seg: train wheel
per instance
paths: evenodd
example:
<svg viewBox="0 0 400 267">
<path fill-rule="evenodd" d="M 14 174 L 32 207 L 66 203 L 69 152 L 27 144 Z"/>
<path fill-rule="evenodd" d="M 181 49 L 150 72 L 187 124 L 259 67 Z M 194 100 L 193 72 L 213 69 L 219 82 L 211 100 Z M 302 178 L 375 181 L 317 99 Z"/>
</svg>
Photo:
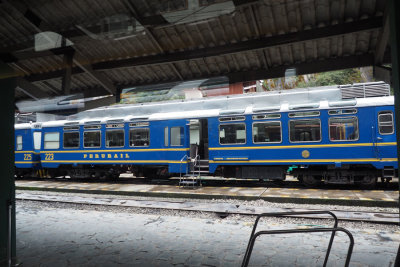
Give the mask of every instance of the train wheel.
<svg viewBox="0 0 400 267">
<path fill-rule="evenodd" d="M 372 175 L 366 175 L 361 182 L 361 186 L 365 189 L 371 189 L 375 188 L 377 180 L 377 177 Z"/>
<path fill-rule="evenodd" d="M 305 186 L 310 187 L 316 186 L 319 182 L 319 180 L 315 179 L 313 175 L 304 175 L 302 181 Z"/>
</svg>

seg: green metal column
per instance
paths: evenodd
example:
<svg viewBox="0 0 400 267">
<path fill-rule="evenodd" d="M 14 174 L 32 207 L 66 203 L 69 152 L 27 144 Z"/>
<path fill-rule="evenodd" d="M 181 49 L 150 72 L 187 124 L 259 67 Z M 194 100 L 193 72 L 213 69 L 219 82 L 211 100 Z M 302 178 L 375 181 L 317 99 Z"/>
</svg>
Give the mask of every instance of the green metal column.
<svg viewBox="0 0 400 267">
<path fill-rule="evenodd" d="M 9 66 L 0 61 L 0 121 L 1 125 L 0 130 L 0 211 L 0 266 L 7 266 L 9 237 L 9 211 L 8 207 L 10 203 L 15 204 L 15 194 L 14 171 L 14 101 L 15 79 L 13 72 Z M 15 211 L 15 205 L 13 205 L 11 216 L 11 255 L 13 259 L 15 259 L 16 253 Z"/>
<path fill-rule="evenodd" d="M 400 17 L 399 13 L 400 7 L 400 1 L 392 0 L 389 1 L 390 29 L 390 42 L 391 50 L 392 72 L 392 84 L 394 89 L 395 103 L 395 118 L 397 137 L 397 150 L 398 160 L 400 157 L 400 72 L 399 68 L 400 56 Z M 400 182 L 399 184 L 399 197 L 400 195 Z"/>
</svg>

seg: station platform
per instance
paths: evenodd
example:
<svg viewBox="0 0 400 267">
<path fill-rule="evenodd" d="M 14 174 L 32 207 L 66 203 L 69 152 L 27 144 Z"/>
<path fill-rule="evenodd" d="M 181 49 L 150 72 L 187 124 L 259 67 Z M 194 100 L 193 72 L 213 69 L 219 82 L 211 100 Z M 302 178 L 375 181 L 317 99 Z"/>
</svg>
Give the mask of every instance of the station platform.
<svg viewBox="0 0 400 267">
<path fill-rule="evenodd" d="M 241 266 L 254 221 L 241 218 L 196 217 L 189 214 L 178 216 L 172 214 L 140 214 L 123 209 L 98 209 L 98 207 L 77 207 L 73 205 L 52 205 L 36 202 L 18 201 L 16 210 L 17 224 L 17 261 L 24 267 L 39 266 L 151 266 Z M 328 233 L 314 233 L 312 234 L 290 234 L 263 236 L 257 239 L 250 261 L 249 266 L 301 266 L 310 267 L 323 265 L 330 236 Z M 376 229 L 365 226 L 361 228 L 345 228 L 353 234 L 355 243 L 350 266 L 394 266 L 400 239 L 400 233 L 396 226 Z M 345 235 L 337 232 L 327 266 L 344 266 L 349 240 Z M 258 229 L 262 230 L 316 227 L 325 227 L 303 222 L 296 223 L 286 220 L 274 219 L 260 222 Z"/>
<path fill-rule="evenodd" d="M 95 182 L 58 181 L 50 180 L 16 180 L 16 189 L 35 190 L 42 190 L 68 192 L 75 192 L 101 194 L 114 194 L 144 196 L 152 196 L 182 198 L 212 198 L 216 199 L 223 198 L 241 199 L 248 200 L 262 199 L 267 201 L 278 202 L 304 203 L 328 204 L 332 203 L 337 205 L 343 203 L 355 205 L 397 207 L 398 203 L 398 191 L 394 190 L 381 190 L 331 189 L 292 188 L 248 186 L 249 187 L 233 186 L 205 186 L 193 188 L 185 188 L 174 185 L 162 185 L 156 184 Z"/>
</svg>

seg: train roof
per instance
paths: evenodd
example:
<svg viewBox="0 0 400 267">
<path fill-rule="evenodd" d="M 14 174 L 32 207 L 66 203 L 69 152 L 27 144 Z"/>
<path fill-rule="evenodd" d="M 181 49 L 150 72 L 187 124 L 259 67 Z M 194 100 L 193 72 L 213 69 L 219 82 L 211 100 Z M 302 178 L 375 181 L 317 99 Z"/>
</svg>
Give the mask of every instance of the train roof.
<svg viewBox="0 0 400 267">
<path fill-rule="evenodd" d="M 104 108 L 94 109 L 92 112 L 96 111 L 97 116 L 88 116 L 84 118 L 44 122 L 40 125 L 44 127 L 67 126 L 90 124 L 131 122 L 134 121 L 178 119 L 241 115 L 259 113 L 287 112 L 292 111 L 315 110 L 329 109 L 352 108 L 375 106 L 386 106 L 394 104 L 394 96 L 363 98 L 359 98 L 347 100 L 323 100 L 318 102 L 298 103 L 294 104 L 286 103 L 279 105 L 274 105 L 264 106 L 253 103 L 241 108 L 237 103 L 243 101 L 243 98 L 248 98 L 248 96 L 232 98 L 241 101 L 234 101 L 236 105 L 230 103 L 230 98 L 226 98 L 227 100 L 225 103 L 230 105 L 206 109 L 198 109 L 199 105 L 209 100 L 199 100 L 174 103 L 174 109 L 163 110 L 164 103 L 157 103 L 138 105 L 121 105 Z M 152 107 L 153 113 L 145 113 L 146 109 L 141 109 L 141 107 Z M 187 105 L 181 106 L 184 103 L 191 103 L 193 108 L 189 111 Z M 260 94 L 255 94 L 250 97 L 254 97 Z M 125 116 L 120 115 L 125 113 Z"/>
</svg>

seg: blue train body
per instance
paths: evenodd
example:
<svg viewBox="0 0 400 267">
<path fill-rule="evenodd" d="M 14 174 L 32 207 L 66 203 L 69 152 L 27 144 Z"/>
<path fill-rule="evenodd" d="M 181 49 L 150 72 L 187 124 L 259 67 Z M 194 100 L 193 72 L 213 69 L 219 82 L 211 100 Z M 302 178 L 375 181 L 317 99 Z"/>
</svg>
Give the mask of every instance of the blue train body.
<svg viewBox="0 0 400 267">
<path fill-rule="evenodd" d="M 290 169 L 291 173 L 308 185 L 321 181 L 346 184 L 353 183 L 373 184 L 379 177 L 386 179 L 384 171 L 396 171 L 398 167 L 396 151 L 396 136 L 393 118 L 394 114 L 393 97 L 381 97 L 370 99 L 358 99 L 356 104 L 343 102 L 336 106 L 326 101 L 321 101 L 317 107 L 306 106 L 291 109 L 288 105 L 282 105 L 277 109 L 256 110 L 251 108 L 241 111 L 221 112 L 221 109 L 179 111 L 179 104 L 176 111 L 153 113 L 141 118 L 135 114 L 127 114 L 123 118 L 114 116 L 76 120 L 47 122 L 42 124 L 41 130 L 40 161 L 37 150 L 33 149 L 33 133 L 39 129 L 16 129 L 16 136 L 24 135 L 24 150 L 16 150 L 16 167 L 25 169 L 43 167 L 53 176 L 66 175 L 73 177 L 118 177 L 119 173 L 130 170 L 139 176 L 168 176 L 183 172 L 193 167 L 193 158 L 200 157 L 206 165 L 206 172 L 211 175 L 219 175 L 230 177 L 268 179 L 284 179 L 290 166 L 295 165 L 299 168 Z M 32 159 L 22 158 L 29 154 Z"/>
<path fill-rule="evenodd" d="M 36 175 L 36 171 L 41 169 L 40 154 L 41 130 L 36 128 L 35 129 L 35 124 L 24 123 L 26 124 L 20 124 L 15 127 L 15 161 L 16 175 L 18 176 L 31 175 Z"/>
</svg>

